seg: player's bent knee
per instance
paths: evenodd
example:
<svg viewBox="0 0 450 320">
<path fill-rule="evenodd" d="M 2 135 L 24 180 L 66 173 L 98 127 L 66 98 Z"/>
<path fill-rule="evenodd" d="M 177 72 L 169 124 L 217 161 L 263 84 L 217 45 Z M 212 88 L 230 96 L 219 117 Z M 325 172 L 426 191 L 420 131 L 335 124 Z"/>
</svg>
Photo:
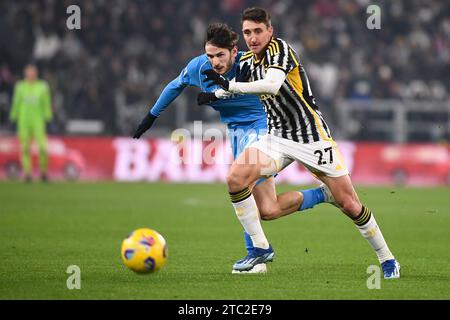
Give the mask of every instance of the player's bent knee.
<svg viewBox="0 0 450 320">
<path fill-rule="evenodd" d="M 230 170 L 226 179 L 228 186 L 230 190 L 239 191 L 247 187 L 251 186 L 251 184 L 257 180 L 259 176 L 255 175 L 254 171 L 251 167 L 241 166 L 233 166 Z"/>
<path fill-rule="evenodd" d="M 230 189 L 239 191 L 249 186 L 246 184 L 246 180 L 243 176 L 239 174 L 235 171 L 229 173 L 226 179 L 227 184 L 229 188 Z"/>
</svg>

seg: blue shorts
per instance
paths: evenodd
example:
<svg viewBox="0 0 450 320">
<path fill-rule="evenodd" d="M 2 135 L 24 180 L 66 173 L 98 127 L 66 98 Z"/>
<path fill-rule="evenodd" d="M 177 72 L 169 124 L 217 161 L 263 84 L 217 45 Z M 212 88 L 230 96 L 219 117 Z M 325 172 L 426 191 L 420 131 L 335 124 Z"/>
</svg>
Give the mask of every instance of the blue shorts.
<svg viewBox="0 0 450 320">
<path fill-rule="evenodd" d="M 235 159 L 239 156 L 242 151 L 249 146 L 260 139 L 261 137 L 267 133 L 266 117 L 255 121 L 228 124 L 227 134 L 231 145 L 233 157 Z"/>
</svg>

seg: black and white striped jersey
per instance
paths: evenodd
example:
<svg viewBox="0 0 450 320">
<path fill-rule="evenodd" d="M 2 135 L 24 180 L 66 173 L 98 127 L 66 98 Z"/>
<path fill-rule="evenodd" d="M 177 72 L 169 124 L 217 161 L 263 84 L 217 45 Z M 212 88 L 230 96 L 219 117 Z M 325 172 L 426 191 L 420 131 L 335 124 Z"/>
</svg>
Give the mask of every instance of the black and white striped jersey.
<svg viewBox="0 0 450 320">
<path fill-rule="evenodd" d="M 263 58 L 258 61 L 256 56 L 250 51 L 245 53 L 240 60 L 241 66 L 247 63 L 251 66 L 250 70 L 251 74 L 249 81 L 263 80 L 269 68 L 275 68 L 283 70 L 286 74 L 286 78 L 279 91 L 276 95 L 261 95 L 260 98 L 264 106 L 267 116 L 268 133 L 284 138 L 298 142 L 307 143 L 323 140 L 332 140 L 329 129 L 316 103 L 312 93 L 307 75 L 294 50 L 283 40 L 279 38 L 272 38 L 267 47 Z"/>
</svg>

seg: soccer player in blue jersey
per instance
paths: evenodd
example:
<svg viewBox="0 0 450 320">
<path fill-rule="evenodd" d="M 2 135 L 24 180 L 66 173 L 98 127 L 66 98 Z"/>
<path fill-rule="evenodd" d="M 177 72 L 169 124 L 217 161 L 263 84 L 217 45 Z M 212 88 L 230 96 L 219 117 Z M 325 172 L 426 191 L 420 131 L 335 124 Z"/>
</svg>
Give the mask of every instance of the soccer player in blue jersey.
<svg viewBox="0 0 450 320">
<path fill-rule="evenodd" d="M 267 129 L 265 112 L 257 95 L 237 94 L 232 96 L 218 86 L 209 87 L 204 83 L 205 77 L 202 72 L 206 70 L 213 70 L 224 77 L 241 81 L 245 73 L 238 69 L 240 60 L 243 53 L 237 50 L 238 35 L 225 24 L 217 23 L 208 26 L 205 42 L 205 53 L 192 59 L 185 68 L 183 68 L 179 76 L 167 85 L 156 102 L 138 126 L 133 138 L 139 139 L 144 132 L 151 128 L 154 122 L 170 103 L 176 99 L 187 86 L 194 86 L 200 88 L 202 92 L 198 96 L 198 104 L 207 104 L 219 112 L 221 121 L 227 124 L 227 128 L 234 159 L 246 148 L 266 133 Z M 252 191 L 259 209 L 259 214 L 262 219 L 269 220 L 276 218 L 282 215 L 274 215 L 273 204 L 277 202 L 272 199 L 288 197 L 293 193 L 301 197 L 302 201 L 294 210 L 303 210 L 311 208 L 317 204 L 324 202 L 333 202 L 331 195 L 325 186 L 308 190 L 291 192 L 277 195 L 273 176 L 257 181 Z M 258 263 L 245 270 L 233 269 L 233 273 L 266 273 L 266 263 Z M 244 231 L 245 244 L 249 255 L 255 250 L 250 236 Z M 284 212 L 293 208 L 282 208 L 280 212 Z M 266 261 L 271 261 L 272 257 Z"/>
</svg>

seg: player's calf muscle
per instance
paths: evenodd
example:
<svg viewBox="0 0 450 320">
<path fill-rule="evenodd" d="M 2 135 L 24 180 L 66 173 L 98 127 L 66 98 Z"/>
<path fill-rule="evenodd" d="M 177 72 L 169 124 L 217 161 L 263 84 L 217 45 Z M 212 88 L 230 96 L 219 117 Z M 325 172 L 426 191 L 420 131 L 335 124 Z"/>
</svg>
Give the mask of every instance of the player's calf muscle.
<svg viewBox="0 0 450 320">
<path fill-rule="evenodd" d="M 341 209 L 345 214 L 351 218 L 356 218 L 361 211 L 362 205 L 358 200 L 347 197 L 345 198 L 339 202 L 337 202 Z"/>
<path fill-rule="evenodd" d="M 360 213 L 362 206 L 356 193 L 353 189 L 354 188 L 348 189 L 350 188 L 343 188 L 336 192 L 337 196 L 338 197 L 335 196 L 336 201 L 341 208 L 342 211 L 351 218 L 355 217 Z"/>
<path fill-rule="evenodd" d="M 336 202 L 340 207 L 343 213 L 344 213 L 351 218 L 355 217 L 361 212 L 362 206 L 357 194 L 353 187 L 352 183 L 349 176 L 345 175 L 346 176 L 335 177 L 321 176 L 320 179 L 328 186 L 332 193 L 334 197 Z"/>
<path fill-rule="evenodd" d="M 282 212 L 280 207 L 276 202 L 274 205 L 270 206 L 258 206 L 259 212 L 260 212 L 260 216 L 262 220 L 272 220 L 276 219 L 280 217 Z"/>
<path fill-rule="evenodd" d="M 340 207 L 343 213 L 344 213 L 351 218 L 353 218 L 357 216 L 361 211 L 362 207 L 362 205 L 356 193 L 353 189 L 346 191 L 348 192 L 342 191 L 346 189 L 343 188 L 338 190 L 338 192 L 335 192 L 335 198 L 336 202 Z"/>
<path fill-rule="evenodd" d="M 261 199 L 256 196 L 259 211 L 262 220 L 274 220 L 297 211 L 301 204 L 303 200 L 303 196 L 301 192 L 292 191 L 286 192 L 279 195 L 274 199 Z"/>
</svg>

